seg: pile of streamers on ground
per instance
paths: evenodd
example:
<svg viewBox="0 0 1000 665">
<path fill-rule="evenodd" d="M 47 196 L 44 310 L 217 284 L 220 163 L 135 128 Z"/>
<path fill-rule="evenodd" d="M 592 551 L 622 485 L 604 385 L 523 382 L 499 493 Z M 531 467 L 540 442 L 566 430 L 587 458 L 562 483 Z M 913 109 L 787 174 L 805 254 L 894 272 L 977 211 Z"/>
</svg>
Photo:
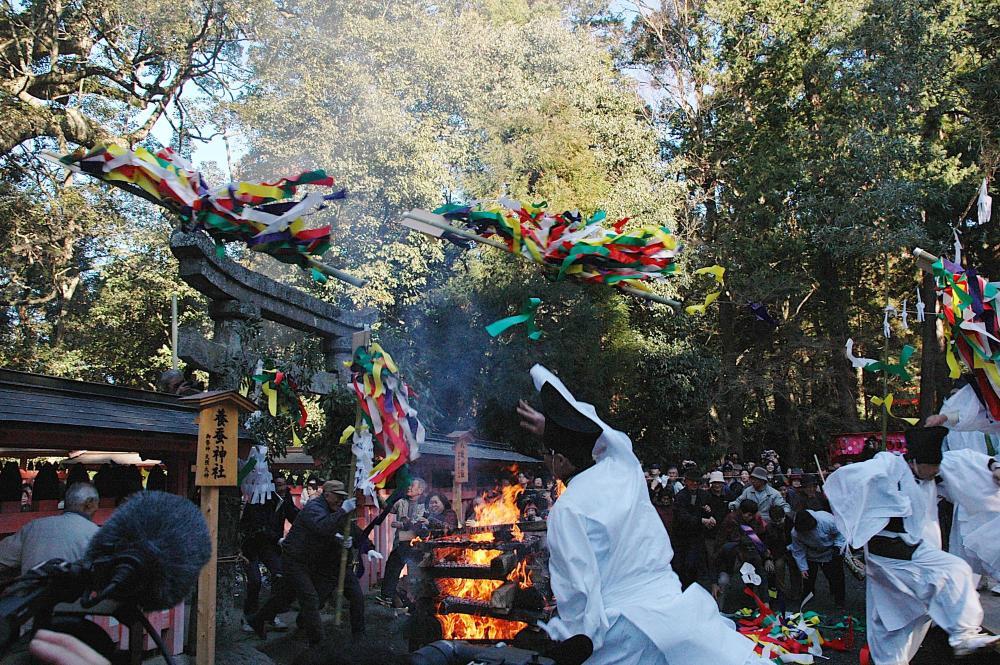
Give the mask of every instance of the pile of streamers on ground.
<svg viewBox="0 0 1000 665">
<path fill-rule="evenodd" d="M 624 231 L 629 218 L 620 219 L 607 228 L 601 224 L 607 216 L 602 210 L 587 218 L 576 211 L 554 213 L 547 210 L 546 203 L 526 204 L 510 199 L 502 198 L 494 204 L 460 205 L 448 204 L 433 211 L 447 219 L 459 222 L 481 237 L 501 239 L 509 251 L 557 270 L 557 279 L 571 277 L 582 281 L 624 286 L 648 290 L 647 283 L 664 279 L 676 270 L 675 258 L 678 247 L 677 239 L 664 226 L 644 226 Z"/>
<path fill-rule="evenodd" d="M 963 268 L 945 259 L 940 259 L 932 265 L 939 304 L 939 316 L 945 321 L 944 334 L 947 341 L 946 357 L 951 379 L 959 378 L 961 371 L 956 355 L 974 377 L 977 389 L 993 419 L 1000 419 L 1000 375 L 996 363 L 1000 356 L 1000 323 L 998 315 L 1000 284 L 992 282 L 979 275 L 973 267 Z"/>
<path fill-rule="evenodd" d="M 864 623 L 851 616 L 836 617 L 825 617 L 811 611 L 802 611 L 794 613 L 776 613 L 747 587 L 744 591 L 756 601 L 757 609 L 744 608 L 738 611 L 735 617 L 738 631 L 755 642 L 755 653 L 776 663 L 815 663 L 814 656 L 821 656 L 824 650 L 839 651 L 849 651 L 855 648 L 856 633 L 864 633 Z"/>
<path fill-rule="evenodd" d="M 267 409 L 272 418 L 280 412 L 292 415 L 293 423 L 292 428 L 292 436 L 293 444 L 297 446 L 302 445 L 297 429 L 305 427 L 307 420 L 307 413 L 298 391 L 298 386 L 286 373 L 273 368 L 261 370 L 259 374 L 254 375 L 252 379 L 261 385 L 261 392 L 267 397 Z"/>
<path fill-rule="evenodd" d="M 364 423 L 383 449 L 383 459 L 372 470 L 370 480 L 375 487 L 383 488 L 385 484 L 404 464 L 419 457 L 419 448 L 425 439 L 425 431 L 411 402 L 415 395 L 411 388 L 400 378 L 397 366 L 389 354 L 378 343 L 372 343 L 369 348 L 359 347 L 355 351 L 351 365 L 352 387 L 358 400 Z"/>
<path fill-rule="evenodd" d="M 214 189 L 210 188 L 201 174 L 169 147 L 154 153 L 142 147 L 130 149 L 114 144 L 78 151 L 60 158 L 64 164 L 77 167 L 84 173 L 142 196 L 167 208 L 179 216 L 185 231 L 204 229 L 215 241 L 221 254 L 224 242 L 241 241 L 253 250 L 265 253 L 283 262 L 311 269 L 310 257 L 321 257 L 330 247 L 331 227 L 327 225 L 311 229 L 305 227 L 305 217 L 324 208 L 329 201 L 345 198 L 345 190 L 328 193 L 311 193 L 300 200 L 291 200 L 301 185 L 312 185 L 333 188 L 334 179 L 321 170 L 305 172 L 270 183 L 233 183 Z M 327 281 L 321 272 L 312 267 L 313 277 L 320 281 Z"/>
</svg>

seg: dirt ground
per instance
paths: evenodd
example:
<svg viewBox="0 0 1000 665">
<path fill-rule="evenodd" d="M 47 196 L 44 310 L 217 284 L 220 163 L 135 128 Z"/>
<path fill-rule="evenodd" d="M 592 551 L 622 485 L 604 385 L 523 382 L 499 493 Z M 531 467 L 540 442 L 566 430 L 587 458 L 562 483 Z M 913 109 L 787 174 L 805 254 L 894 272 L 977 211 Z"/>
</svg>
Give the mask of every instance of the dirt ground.
<svg viewBox="0 0 1000 665">
<path fill-rule="evenodd" d="M 294 633 L 295 611 L 281 616 L 293 628 L 287 632 L 271 632 L 264 643 L 251 634 L 240 637 L 238 647 L 255 646 L 280 665 L 406 665 L 410 662 L 407 646 L 407 616 L 381 606 L 370 595 L 366 608 L 366 633 L 363 640 L 353 641 L 346 623 L 338 629 L 334 627 L 331 608 L 327 608 L 326 621 L 327 640 L 318 648 L 309 650 L 307 640 Z M 947 665 L 953 663 L 964 665 L 1000 665 L 1000 653 L 992 652 L 958 660 L 953 658 L 943 631 L 932 629 L 919 653 L 910 665 Z M 847 609 L 849 614 L 864 619 L 864 583 L 847 576 Z M 825 580 L 821 577 L 817 584 L 817 598 L 807 608 L 825 615 L 837 614 L 830 598 Z M 833 665 L 859 665 L 859 648 L 864 644 L 863 635 L 859 635 L 858 647 L 847 653 L 827 652 L 828 660 L 817 659 L 818 663 Z M 726 610 L 732 611 L 748 604 L 734 583 L 727 597 Z"/>
</svg>

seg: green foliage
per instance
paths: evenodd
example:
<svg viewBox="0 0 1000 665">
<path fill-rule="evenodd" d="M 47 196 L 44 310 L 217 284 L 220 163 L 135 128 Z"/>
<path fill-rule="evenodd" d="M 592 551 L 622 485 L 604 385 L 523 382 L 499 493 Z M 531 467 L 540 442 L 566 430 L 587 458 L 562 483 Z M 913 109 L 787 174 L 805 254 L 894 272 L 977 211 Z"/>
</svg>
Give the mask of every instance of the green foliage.
<svg viewBox="0 0 1000 665">
<path fill-rule="evenodd" d="M 221 61 L 203 78 L 207 94 L 184 116 L 239 130 L 249 151 L 237 168 L 241 178 L 270 178 L 308 168 L 326 168 L 351 194 L 329 214 L 336 230 L 331 262 L 369 280 L 366 289 L 318 284 L 266 258 L 239 255 L 255 268 L 343 306 L 379 308 L 377 335 L 418 393 L 421 417 L 433 429 L 470 428 L 530 451 L 513 414 L 517 400 L 532 395 L 527 371 L 536 361 L 551 367 L 614 424 L 629 433 L 643 459 L 708 461 L 728 449 L 777 448 L 799 465 L 824 446 L 831 431 L 878 427 L 862 395 L 882 392 L 876 380 L 853 373 L 841 354 L 848 335 L 871 357 L 882 353 L 881 318 L 886 301 L 913 303 L 915 264 L 904 254 L 915 244 L 940 252 L 951 245 L 951 228 L 970 217 L 968 207 L 982 177 L 994 175 L 1000 155 L 997 107 L 997 17 L 993 0 L 860 0 L 790 3 L 777 0 L 663 0 L 655 11 L 597 15 L 595 2 L 395 2 L 292 0 L 273 16 L 250 4 L 258 29 L 245 55 L 231 39 L 246 30 L 243 17 L 218 16 Z M 186 317 L 201 323 L 199 298 L 178 284 L 166 246 L 166 223 L 145 209 L 92 185 L 58 183 L 20 153 L 9 153 L 0 173 L 0 361 L 20 368 L 148 386 L 164 366 L 169 292 L 178 290 Z M 711 285 L 689 271 L 718 262 L 728 268 L 724 294 L 705 316 L 676 316 L 603 287 L 551 282 L 538 269 L 489 248 L 464 249 L 409 233 L 396 223 L 406 209 L 505 195 L 560 208 L 576 207 L 674 228 L 685 245 L 679 276 L 661 291 L 697 303 Z M 168 5 L 126 7 L 89 0 L 159 37 L 154 75 L 187 53 L 183 35 L 195 17 Z M 334 444 L 354 413 L 351 394 L 339 391 L 310 407 L 306 447 L 340 469 L 348 450 Z M 309 373 L 320 367 L 315 343 L 267 326 L 245 346 Z M 99 133 L 142 127 L 111 87 L 85 87 L 87 127 Z M 993 225 L 963 229 L 968 254 L 985 275 L 1000 275 L 999 238 Z M 518 327 L 492 340 L 483 326 L 515 312 L 532 295 L 544 299 L 535 320 L 547 336 L 532 343 Z M 921 340 L 897 328 L 888 350 L 894 357 L 904 341 L 922 347 L 921 386 L 928 396 L 942 389 L 932 330 Z M 253 426 L 277 451 L 288 440 L 286 421 L 262 418 Z M 752 317 L 745 303 L 763 302 L 780 324 L 776 329 Z M 48 96 L 59 120 L 71 112 L 64 96 Z M 220 86 L 242 81 L 240 94 L 223 96 Z M 48 129 L 32 136 L 72 137 Z"/>
</svg>

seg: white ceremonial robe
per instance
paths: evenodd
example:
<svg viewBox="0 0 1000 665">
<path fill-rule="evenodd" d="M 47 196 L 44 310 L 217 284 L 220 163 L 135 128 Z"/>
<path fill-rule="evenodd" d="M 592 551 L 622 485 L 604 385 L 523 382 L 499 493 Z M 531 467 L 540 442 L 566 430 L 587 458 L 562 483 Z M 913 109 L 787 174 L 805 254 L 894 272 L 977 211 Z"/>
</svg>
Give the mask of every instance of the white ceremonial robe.
<svg viewBox="0 0 1000 665">
<path fill-rule="evenodd" d="M 531 371 L 537 389 L 547 382 L 604 430 L 594 447 L 595 465 L 573 477 L 550 511 L 547 535 L 551 581 L 559 615 L 542 626 L 553 639 L 561 641 L 582 633 L 593 641 L 594 651 L 586 665 L 741 665 L 766 662 L 755 655 L 753 642 L 736 631 L 734 624 L 721 616 L 711 595 L 696 583 L 682 593 L 679 579 L 670 566 L 673 551 L 663 526 L 650 502 L 641 464 L 633 453 L 630 438 L 602 423 L 591 405 L 576 401 L 561 381 L 538 364 Z"/>
<path fill-rule="evenodd" d="M 971 570 L 966 562 L 941 550 L 940 528 L 937 522 L 937 490 L 935 481 L 917 481 L 903 457 L 883 451 L 871 460 L 842 467 L 828 477 L 824 492 L 831 504 L 838 527 L 852 547 L 866 547 L 866 602 L 868 643 L 874 665 L 906 665 L 917 652 L 932 621 L 951 635 L 978 631 L 984 617 Z M 874 535 L 895 536 L 909 545 L 918 545 L 910 560 L 895 559 L 868 553 L 868 542 Z M 901 517 L 905 533 L 897 534 L 883 531 L 893 517 Z"/>
<path fill-rule="evenodd" d="M 969 449 L 945 451 L 939 473 L 943 481 L 941 488 L 945 497 L 955 504 L 955 521 L 952 526 L 950 542 L 951 552 L 965 560 L 977 575 L 988 574 L 995 579 L 1000 579 L 1000 489 L 988 467 L 990 457 L 984 453 Z"/>
</svg>

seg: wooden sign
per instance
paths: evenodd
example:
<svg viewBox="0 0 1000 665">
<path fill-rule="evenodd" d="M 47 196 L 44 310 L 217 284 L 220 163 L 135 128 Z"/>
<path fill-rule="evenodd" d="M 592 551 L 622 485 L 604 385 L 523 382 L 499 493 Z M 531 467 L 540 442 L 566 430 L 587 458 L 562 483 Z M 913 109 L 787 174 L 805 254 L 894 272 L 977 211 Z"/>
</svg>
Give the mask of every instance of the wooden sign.
<svg viewBox="0 0 1000 665">
<path fill-rule="evenodd" d="M 238 410 L 232 405 L 218 404 L 201 410 L 199 417 L 199 442 L 196 458 L 196 471 L 195 484 L 201 486 L 237 486 L 238 428 Z"/>
<path fill-rule="evenodd" d="M 469 479 L 468 456 L 468 440 L 463 438 L 455 442 L 455 450 L 454 482 L 459 483 L 466 483 Z"/>
<path fill-rule="evenodd" d="M 237 486 L 238 423 L 240 410 L 254 412 L 258 407 L 254 402 L 235 391 L 213 391 L 181 398 L 180 401 L 197 404 L 200 410 L 198 419 L 199 431 L 196 452 L 196 484 L 201 486 L 201 509 L 206 521 L 212 543 L 212 551 L 209 561 L 200 571 L 198 586 L 196 640 L 196 665 L 215 665 L 216 596 L 219 486 Z"/>
</svg>

